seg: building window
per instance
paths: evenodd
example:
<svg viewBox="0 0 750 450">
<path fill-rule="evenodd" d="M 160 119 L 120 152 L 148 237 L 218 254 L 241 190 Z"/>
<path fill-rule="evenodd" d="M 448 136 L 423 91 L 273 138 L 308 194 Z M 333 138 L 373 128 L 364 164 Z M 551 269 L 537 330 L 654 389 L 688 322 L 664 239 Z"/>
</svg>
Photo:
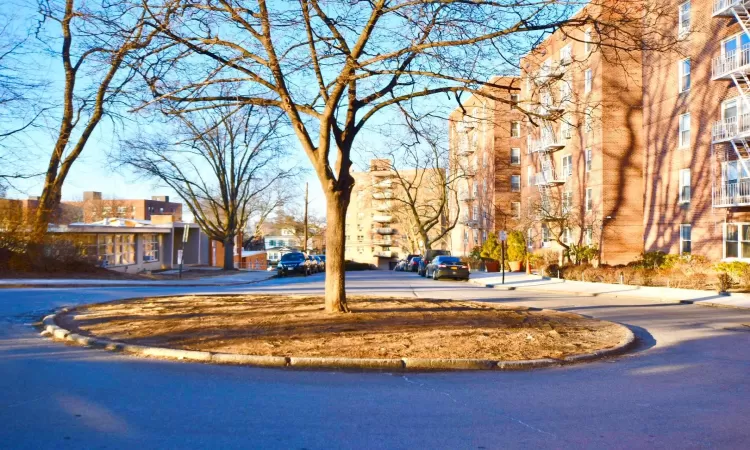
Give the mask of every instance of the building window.
<svg viewBox="0 0 750 450">
<path fill-rule="evenodd" d="M 690 169 L 681 169 L 679 172 L 679 203 L 689 203 L 691 199 L 691 174 Z"/>
<path fill-rule="evenodd" d="M 593 193 L 592 188 L 587 188 L 585 192 L 585 205 L 586 211 L 592 211 L 593 209 Z"/>
<path fill-rule="evenodd" d="M 513 165 L 520 165 L 521 160 L 520 156 L 521 152 L 520 148 L 511 148 L 511 152 L 510 163 Z"/>
<path fill-rule="evenodd" d="M 479 244 L 478 239 L 478 232 L 476 230 L 473 232 L 474 244 L 477 245 Z"/>
<path fill-rule="evenodd" d="M 534 175 L 533 168 L 530 166 L 528 166 L 527 169 L 527 186 L 531 187 L 532 186 L 534 185 Z"/>
<path fill-rule="evenodd" d="M 511 175 L 511 192 L 520 192 L 520 175 Z"/>
<path fill-rule="evenodd" d="M 563 214 L 566 214 L 572 211 L 572 206 L 573 192 L 571 191 L 567 191 L 562 193 L 562 210 Z"/>
<path fill-rule="evenodd" d="M 563 139 L 570 139 L 572 135 L 572 130 L 573 126 L 572 125 L 566 116 L 561 117 L 561 122 L 560 126 L 561 130 L 561 135 Z"/>
<path fill-rule="evenodd" d="M 683 37 L 689 32 L 690 26 L 690 8 L 691 10 L 690 0 L 679 5 L 678 10 L 678 36 Z"/>
<path fill-rule="evenodd" d="M 516 122 L 511 122 L 511 129 L 510 131 L 511 137 L 516 138 L 520 137 L 521 131 L 520 132 L 521 126 L 520 122 L 514 121 Z"/>
<path fill-rule="evenodd" d="M 679 80 L 680 92 L 684 92 L 689 90 L 691 85 L 690 71 L 691 65 L 690 60 L 691 59 L 687 58 L 679 61 Z"/>
<path fill-rule="evenodd" d="M 152 262 L 159 261 L 160 243 L 160 236 L 157 234 L 142 234 L 143 246 L 143 262 Z"/>
<path fill-rule="evenodd" d="M 478 221 L 479 217 L 478 208 L 476 205 L 472 207 L 472 220 Z"/>
<path fill-rule="evenodd" d="M 474 181 L 473 184 L 473 198 L 477 198 L 478 194 L 478 185 L 476 181 Z"/>
<path fill-rule="evenodd" d="M 571 63 L 572 61 L 572 49 L 570 44 L 569 44 L 564 47 L 560 49 L 560 63 L 563 65 L 567 65 Z"/>
<path fill-rule="evenodd" d="M 592 47 L 591 34 L 591 29 L 586 29 L 584 32 L 584 39 L 583 37 L 584 45 L 584 52 L 588 55 L 591 51 Z"/>
<path fill-rule="evenodd" d="M 586 132 L 589 133 L 593 131 L 593 108 L 591 107 L 587 107 L 584 111 L 584 127 Z"/>
<path fill-rule="evenodd" d="M 468 230 L 464 230 L 464 242 L 467 243 L 468 243 L 469 238 L 468 237 Z"/>
<path fill-rule="evenodd" d="M 364 240 L 364 236 L 362 235 L 358 235 L 357 237 L 357 241 L 359 242 L 363 242 Z"/>
<path fill-rule="evenodd" d="M 98 255 L 99 261 L 108 266 L 117 266 L 135 264 L 135 235 L 131 234 L 100 234 L 97 239 L 98 245 Z"/>
<path fill-rule="evenodd" d="M 572 176 L 573 172 L 572 161 L 572 155 L 566 155 L 562 157 L 562 174 L 565 179 L 566 179 L 571 176 Z"/>
<path fill-rule="evenodd" d="M 587 227 L 584 231 L 584 244 L 590 247 L 593 243 L 593 230 L 591 227 Z"/>
<path fill-rule="evenodd" d="M 680 224 L 680 255 L 687 254 L 691 253 L 691 224 Z"/>
<path fill-rule="evenodd" d="M 519 94 L 511 94 L 510 96 L 510 100 L 513 104 L 517 104 L 519 101 Z"/>
<path fill-rule="evenodd" d="M 737 258 L 746 259 L 750 258 L 750 224 L 736 223 L 728 223 L 725 228 L 725 254 L 725 258 Z"/>
<path fill-rule="evenodd" d="M 521 215 L 521 203 L 519 202 L 512 202 L 511 204 L 511 208 L 512 216 L 517 219 L 520 219 Z"/>
<path fill-rule="evenodd" d="M 688 113 L 680 116 L 679 119 L 679 148 L 686 148 L 690 146 L 690 114 Z"/>
<path fill-rule="evenodd" d="M 527 243 L 527 247 L 530 249 L 533 248 L 533 230 L 530 228 L 528 228 L 527 231 L 526 239 Z"/>
<path fill-rule="evenodd" d="M 569 245 L 573 242 L 572 237 L 572 233 L 570 228 L 565 228 L 563 231 L 561 238 L 562 242 L 566 245 Z"/>
<path fill-rule="evenodd" d="M 585 72 L 585 76 L 584 93 L 588 93 L 591 91 L 592 87 L 592 70 L 588 68 Z"/>
<path fill-rule="evenodd" d="M 590 172 L 591 171 L 592 161 L 592 151 L 590 148 L 586 148 L 588 149 L 585 149 L 585 168 L 586 172 Z"/>
<path fill-rule="evenodd" d="M 552 241 L 550 230 L 547 224 L 542 224 L 542 239 L 545 244 Z"/>
</svg>

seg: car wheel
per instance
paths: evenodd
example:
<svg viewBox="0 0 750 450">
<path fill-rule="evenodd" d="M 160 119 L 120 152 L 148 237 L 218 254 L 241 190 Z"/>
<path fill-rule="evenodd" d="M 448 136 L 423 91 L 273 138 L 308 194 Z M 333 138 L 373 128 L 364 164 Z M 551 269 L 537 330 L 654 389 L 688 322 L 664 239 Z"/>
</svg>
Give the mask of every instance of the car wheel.
<svg viewBox="0 0 750 450">
<path fill-rule="evenodd" d="M 438 279 L 439 281 L 439 275 L 438 277 L 437 271 L 433 271 L 433 280 L 437 281 Z"/>
</svg>

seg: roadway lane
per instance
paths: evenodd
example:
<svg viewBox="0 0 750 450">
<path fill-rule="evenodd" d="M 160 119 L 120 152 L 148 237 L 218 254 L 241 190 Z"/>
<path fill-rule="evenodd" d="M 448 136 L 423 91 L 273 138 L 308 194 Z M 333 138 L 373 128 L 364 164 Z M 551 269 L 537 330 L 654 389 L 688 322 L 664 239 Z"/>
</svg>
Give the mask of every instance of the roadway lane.
<svg viewBox="0 0 750 450">
<path fill-rule="evenodd" d="M 348 287 L 351 293 L 468 299 L 561 309 L 630 324 L 642 340 L 637 352 L 617 359 L 582 365 L 514 373 L 488 372 L 454 373 L 351 373 L 335 371 L 303 372 L 148 360 L 68 346 L 41 339 L 29 324 L 46 312 L 62 306 L 149 295 L 208 292 L 322 293 L 322 275 L 278 280 L 242 287 L 210 288 L 112 288 L 0 290 L 0 424 L 0 448 L 307 448 L 645 448 L 747 448 L 750 436 L 747 420 L 750 415 L 750 332 L 734 330 L 750 320 L 748 311 L 656 303 L 634 299 L 571 297 L 493 290 L 458 282 L 426 280 L 411 274 L 387 272 L 350 273 Z"/>
</svg>

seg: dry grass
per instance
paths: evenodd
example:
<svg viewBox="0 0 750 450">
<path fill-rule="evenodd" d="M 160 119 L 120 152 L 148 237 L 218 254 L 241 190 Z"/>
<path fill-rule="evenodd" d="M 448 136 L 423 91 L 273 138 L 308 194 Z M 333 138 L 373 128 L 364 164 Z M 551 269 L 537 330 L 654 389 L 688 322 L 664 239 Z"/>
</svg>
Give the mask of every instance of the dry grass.
<svg viewBox="0 0 750 450">
<path fill-rule="evenodd" d="M 621 328 L 611 323 L 560 312 L 540 311 L 463 301 L 385 298 L 349 298 L 352 314 L 330 315 L 323 312 L 321 297 L 281 296 L 192 296 L 144 299 L 93 305 L 76 310 L 61 318 L 61 325 L 88 334 L 128 343 L 196 350 L 262 355 L 396 358 L 401 357 L 448 358 L 488 358 L 510 360 L 563 357 L 615 346 L 623 337 Z"/>
</svg>

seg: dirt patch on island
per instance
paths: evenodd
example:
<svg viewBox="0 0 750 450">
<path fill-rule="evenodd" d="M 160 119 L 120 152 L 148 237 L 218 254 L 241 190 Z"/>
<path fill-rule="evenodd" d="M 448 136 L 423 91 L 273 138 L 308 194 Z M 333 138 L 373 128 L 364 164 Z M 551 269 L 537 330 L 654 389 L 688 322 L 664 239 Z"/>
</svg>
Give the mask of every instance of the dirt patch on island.
<svg viewBox="0 0 750 450">
<path fill-rule="evenodd" d="M 480 358 L 506 360 L 521 360 L 543 358 L 559 358 L 614 347 L 626 336 L 621 326 L 568 313 L 536 310 L 477 302 L 373 297 L 356 297 L 348 299 L 352 314 L 329 315 L 324 312 L 322 297 L 244 295 L 240 296 L 189 296 L 143 299 L 92 305 L 78 308 L 57 318 L 60 326 L 81 334 L 103 337 L 124 343 L 194 350 L 260 355 L 374 358 Z"/>
</svg>

